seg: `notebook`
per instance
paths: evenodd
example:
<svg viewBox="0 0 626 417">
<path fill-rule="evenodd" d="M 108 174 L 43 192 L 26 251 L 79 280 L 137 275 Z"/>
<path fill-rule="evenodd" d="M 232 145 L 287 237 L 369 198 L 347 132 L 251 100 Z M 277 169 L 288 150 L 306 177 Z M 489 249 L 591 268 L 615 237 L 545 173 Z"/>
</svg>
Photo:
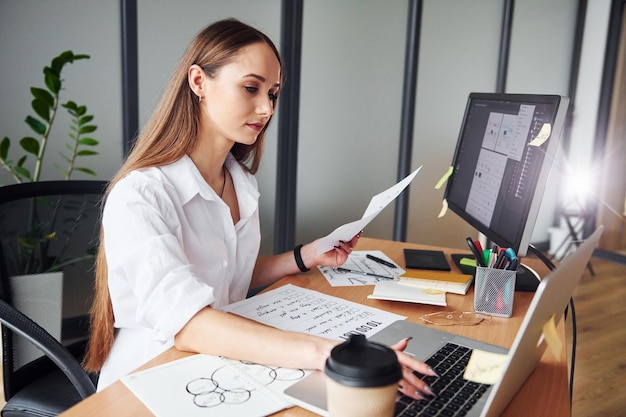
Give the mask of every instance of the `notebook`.
<svg viewBox="0 0 626 417">
<path fill-rule="evenodd" d="M 443 251 L 439 250 L 434 250 L 412 249 L 405 248 L 404 250 L 405 264 L 407 269 L 422 269 L 431 270 L 450 271 L 451 268 Z"/>
<path fill-rule="evenodd" d="M 372 336 L 369 340 L 389 345 L 409 336 L 414 337 L 406 351 L 422 361 L 427 361 L 431 355 L 448 343 L 460 346 L 464 349 L 477 349 L 484 352 L 507 353 L 502 373 L 495 383 L 486 387 L 470 410 L 461 409 L 461 415 L 477 417 L 494 417 L 500 415 L 535 368 L 546 348 L 547 343 L 543 337 L 543 325 L 553 317 L 558 321 L 562 316 L 574 291 L 599 240 L 603 229 L 601 225 L 579 248 L 562 261 L 559 266 L 541 281 L 531 302 L 510 350 L 476 340 L 460 336 L 438 329 L 402 320 L 396 321 Z M 326 406 L 325 380 L 322 372 L 315 372 L 285 390 L 285 394 L 296 404 L 322 415 L 327 415 Z M 442 396 L 442 392 L 437 392 L 438 396 Z"/>
</svg>

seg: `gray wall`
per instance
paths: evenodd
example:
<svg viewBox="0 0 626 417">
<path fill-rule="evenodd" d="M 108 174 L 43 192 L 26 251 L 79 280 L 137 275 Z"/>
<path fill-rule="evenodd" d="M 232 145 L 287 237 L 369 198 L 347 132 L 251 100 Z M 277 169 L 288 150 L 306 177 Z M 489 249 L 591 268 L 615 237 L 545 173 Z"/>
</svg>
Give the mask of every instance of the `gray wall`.
<svg viewBox="0 0 626 417">
<path fill-rule="evenodd" d="M 306 242 L 329 232 L 342 223 L 360 218 L 371 196 L 394 184 L 396 180 L 407 6 L 406 0 L 312 0 L 304 2 L 303 42 L 296 241 Z M 30 132 L 22 120 L 31 113 L 28 87 L 42 84 L 41 68 L 62 50 L 91 54 L 91 59 L 70 65 L 63 74 L 67 85 L 62 97 L 87 105 L 99 127 L 94 136 L 101 140 L 100 156 L 91 163 L 103 180 L 113 175 L 121 163 L 121 141 L 120 8 L 118 0 L 0 0 L 0 101 L 0 137 L 8 136 L 15 142 Z M 476 233 L 451 212 L 438 220 L 443 192 L 433 187 L 450 164 L 467 96 L 470 91 L 494 91 L 503 0 L 439 0 L 424 2 L 412 167 L 424 166 L 410 189 L 410 214 L 407 237 L 410 241 L 463 248 L 465 236 Z M 177 2 L 162 0 L 138 0 L 140 124 L 147 119 L 181 53 L 192 36 L 204 25 L 222 17 L 234 16 L 262 29 L 280 45 L 280 0 L 188 0 Z M 516 2 L 507 91 L 567 94 L 577 3 L 570 0 L 528 0 Z M 263 164 L 258 176 L 262 197 L 263 252 L 272 252 L 274 216 L 277 123 L 269 130 Z M 546 197 L 532 241 L 547 241 L 547 228 L 553 224 L 557 194 Z M 393 210 L 391 206 L 366 228 L 366 237 L 392 238 Z M 60 119 L 55 127 L 52 148 L 62 146 L 68 122 Z M 589 31 L 605 31 L 607 15 L 601 12 Z M 600 0 L 589 5 L 605 10 L 609 0 Z M 50 166 L 43 175 L 47 178 L 59 178 Z M 11 182 L 2 171 L 0 183 Z M 50 148 L 48 157 L 56 156 L 58 151 Z"/>
<path fill-rule="evenodd" d="M 27 115 L 34 115 L 30 105 L 31 100 L 30 87 L 44 87 L 44 81 L 42 69 L 50 64 L 52 58 L 67 50 L 90 55 L 90 59 L 69 64 L 63 69 L 64 89 L 61 94 L 61 104 L 71 100 L 88 107 L 88 113 L 95 115 L 94 122 L 99 127 L 92 135 L 102 142 L 99 148 L 100 156 L 82 160 L 97 172 L 100 178 L 108 178 L 113 175 L 120 163 L 122 146 L 121 129 L 121 57 L 120 10 L 118 1 L 91 1 L 69 0 L 39 1 L 35 0 L 0 0 L 0 90 L 0 138 L 10 137 L 13 160 L 17 160 L 23 154 L 18 142 L 23 136 L 32 136 L 34 132 L 23 122 Z M 66 166 L 58 155 L 68 138 L 70 120 L 64 108 L 59 110 L 52 129 L 50 142 L 46 152 L 42 179 L 60 179 L 61 175 L 53 165 Z M 13 183 L 3 169 L 0 175 L 0 184 Z M 89 179 L 93 177 L 77 174 L 74 178 Z M 31 163 L 35 159 L 29 156 Z"/>
</svg>

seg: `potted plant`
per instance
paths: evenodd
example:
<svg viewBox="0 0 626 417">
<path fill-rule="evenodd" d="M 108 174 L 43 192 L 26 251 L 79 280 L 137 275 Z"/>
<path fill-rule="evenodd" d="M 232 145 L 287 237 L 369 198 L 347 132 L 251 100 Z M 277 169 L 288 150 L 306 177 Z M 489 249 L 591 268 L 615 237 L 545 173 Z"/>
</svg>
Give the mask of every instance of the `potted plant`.
<svg viewBox="0 0 626 417">
<path fill-rule="evenodd" d="M 66 51 L 51 60 L 51 64 L 43 69 L 45 88 L 31 87 L 30 91 L 33 97 L 32 108 L 36 115 L 28 115 L 24 121 L 36 135 L 24 137 L 18 142 L 25 154 L 15 160 L 8 159 L 12 141 L 5 136 L 0 143 L 0 165 L 9 172 L 16 183 L 40 181 L 44 157 L 51 134 L 53 124 L 60 106 L 66 109 L 71 117 L 69 139 L 65 144 L 65 151 L 59 153 L 67 163 L 66 168 L 56 167 L 66 180 L 71 178 L 73 172 L 78 171 L 89 175 L 97 176 L 92 169 L 76 164 L 78 158 L 97 155 L 99 153 L 93 149 L 100 143 L 88 135 L 97 129 L 96 125 L 92 124 L 93 116 L 87 113 L 87 107 L 70 100 L 60 105 L 60 95 L 63 89 L 62 71 L 66 64 L 89 58 L 86 54 L 75 54 L 71 51 Z M 23 273 L 34 273 L 58 270 L 62 266 L 67 264 L 68 260 L 54 259 L 52 263 L 44 258 L 45 246 L 53 239 L 58 237 L 57 231 L 48 229 L 37 223 L 34 217 L 35 213 L 31 213 L 32 222 L 29 234 L 20 237 L 18 241 L 23 251 L 19 254 Z M 35 160 L 32 171 L 28 167 L 26 162 L 31 154 Z"/>
<path fill-rule="evenodd" d="M 4 137 L 0 145 L 0 165 L 10 172 L 15 182 L 20 183 L 24 181 L 38 181 L 40 178 L 43 160 L 48 143 L 53 123 L 57 114 L 63 83 L 61 72 L 65 65 L 78 60 L 89 59 L 89 55 L 75 54 L 71 51 L 65 51 L 53 59 L 50 65 L 43 68 L 45 88 L 31 87 L 30 91 L 33 96 L 32 108 L 39 118 L 30 115 L 26 117 L 25 121 L 38 138 L 28 136 L 21 139 L 19 144 L 26 153 L 15 162 L 8 159 L 11 143 L 9 137 Z M 68 164 L 66 169 L 62 170 L 65 179 L 69 179 L 74 171 L 80 171 L 95 176 L 95 172 L 88 168 L 75 166 L 76 157 L 98 155 L 92 148 L 98 145 L 98 141 L 86 135 L 96 130 L 98 126 L 91 124 L 94 115 L 88 115 L 86 106 L 77 104 L 71 100 L 62 105 L 72 117 L 72 123 L 69 136 L 71 140 L 66 143 L 67 152 L 61 154 Z M 35 156 L 35 165 L 32 174 L 25 164 L 29 153 Z"/>
<path fill-rule="evenodd" d="M 35 313 L 31 311 L 31 316 L 56 337 L 60 337 L 61 307 L 63 280 L 62 269 L 83 259 L 95 256 L 95 248 L 86 248 L 84 256 L 67 259 L 65 249 L 76 226 L 84 214 L 79 206 L 69 215 L 57 218 L 61 206 L 65 209 L 70 202 L 43 197 L 31 200 L 29 204 L 27 216 L 26 231 L 12 234 L 2 230 L 2 248 L 7 263 L 11 263 L 11 283 L 13 302 L 18 309 L 22 303 L 23 312 L 29 315 L 28 309 L 33 303 L 32 299 L 21 302 L 17 299 L 20 294 L 28 294 L 32 297 L 59 301 L 59 315 L 55 317 L 34 317 Z M 70 100 L 62 104 L 60 98 L 63 88 L 62 70 L 67 64 L 90 58 L 86 55 L 66 51 L 51 60 L 51 64 L 43 69 L 45 87 L 31 87 L 33 115 L 27 115 L 25 122 L 34 134 L 22 138 L 19 142 L 22 153 L 17 159 L 11 158 L 12 144 L 8 137 L 4 137 L 0 143 L 0 165 L 9 172 L 15 183 L 35 182 L 40 180 L 47 147 L 52 136 L 52 128 L 60 108 L 65 108 L 71 117 L 68 139 L 60 155 L 67 164 L 64 168 L 54 165 L 67 181 L 75 171 L 94 176 L 97 174 L 91 169 L 77 164 L 79 158 L 97 155 L 95 148 L 99 142 L 89 135 L 98 128 L 93 122 L 93 115 L 88 114 L 87 107 Z M 49 250 L 55 244 L 55 255 L 51 256 Z M 46 320 L 53 323 L 46 326 Z"/>
</svg>

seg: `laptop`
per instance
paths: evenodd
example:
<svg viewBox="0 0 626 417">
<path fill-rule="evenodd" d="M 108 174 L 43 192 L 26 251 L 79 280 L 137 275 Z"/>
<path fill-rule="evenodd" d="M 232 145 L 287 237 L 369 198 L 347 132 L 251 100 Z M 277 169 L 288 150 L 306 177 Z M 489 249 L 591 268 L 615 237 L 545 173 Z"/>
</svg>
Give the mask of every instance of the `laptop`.
<svg viewBox="0 0 626 417">
<path fill-rule="evenodd" d="M 604 226 L 600 226 L 592 235 L 581 244 L 577 250 L 569 255 L 540 282 L 510 350 L 423 325 L 402 320 L 396 321 L 372 336 L 370 340 L 390 346 L 411 335 L 413 340 L 405 351 L 430 364 L 442 377 L 442 372 L 431 358 L 441 356 L 441 349 L 454 352 L 455 357 L 466 364 L 473 349 L 496 353 L 508 354 L 502 374 L 494 385 L 471 383 L 465 380 L 466 386 L 456 386 L 446 393 L 436 390 L 437 380 L 427 381 L 437 394 L 437 398 L 448 398 L 469 387 L 477 389 L 476 393 L 462 394 L 469 397 L 471 405 L 454 405 L 459 409 L 451 414 L 447 404 L 443 405 L 446 415 L 459 415 L 475 417 L 495 417 L 501 414 L 535 368 L 546 348 L 547 344 L 543 337 L 543 325 L 554 315 L 556 321 L 560 320 L 593 252 L 597 245 Z M 316 371 L 285 390 L 285 394 L 297 405 L 324 416 L 328 416 L 326 400 L 324 372 Z M 439 415 L 437 414 L 420 414 L 419 407 L 427 408 L 436 400 L 412 401 L 413 410 L 409 415 Z M 398 412 L 406 406 L 402 402 L 409 398 L 399 394 L 396 410 Z"/>
</svg>

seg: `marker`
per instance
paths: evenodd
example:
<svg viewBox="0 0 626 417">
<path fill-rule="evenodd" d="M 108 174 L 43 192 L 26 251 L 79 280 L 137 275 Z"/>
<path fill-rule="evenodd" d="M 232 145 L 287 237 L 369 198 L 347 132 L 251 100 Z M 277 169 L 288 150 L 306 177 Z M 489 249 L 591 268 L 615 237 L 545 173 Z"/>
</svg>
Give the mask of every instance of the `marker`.
<svg viewBox="0 0 626 417">
<path fill-rule="evenodd" d="M 511 260 L 506 268 L 508 270 L 517 270 L 519 263 L 518 258 Z"/>
<path fill-rule="evenodd" d="M 488 267 L 491 268 L 497 268 L 496 266 L 496 262 L 498 257 L 498 253 L 499 249 L 497 245 L 493 245 L 491 252 L 489 255 L 488 262 Z"/>
<path fill-rule="evenodd" d="M 482 267 L 486 266 L 483 261 L 482 254 L 481 252 L 473 240 L 469 237 L 468 238 L 467 236 L 466 241 L 476 260 L 476 262 L 477 266 L 481 266 Z"/>
<path fill-rule="evenodd" d="M 366 258 L 370 259 L 380 264 L 387 266 L 391 268 L 396 268 L 396 265 L 393 264 L 385 260 L 370 254 L 366 254 Z"/>
<path fill-rule="evenodd" d="M 488 267 L 490 267 L 490 260 L 492 252 L 488 249 L 484 249 L 482 255 L 483 262 L 483 266 Z"/>
<path fill-rule="evenodd" d="M 394 280 L 396 277 L 381 275 L 376 274 L 363 271 L 357 270 L 348 269 L 340 267 L 333 268 L 339 272 L 348 273 L 353 273 L 361 275 L 370 276 L 379 278 L 388 279 Z"/>
<path fill-rule="evenodd" d="M 483 249 L 481 244 L 479 240 L 474 240 L 473 242 L 476 247 L 481 254 L 483 250 Z"/>
<path fill-rule="evenodd" d="M 512 248 L 507 248 L 506 251 L 506 256 L 511 260 L 517 259 L 517 256 L 515 252 Z"/>
</svg>

